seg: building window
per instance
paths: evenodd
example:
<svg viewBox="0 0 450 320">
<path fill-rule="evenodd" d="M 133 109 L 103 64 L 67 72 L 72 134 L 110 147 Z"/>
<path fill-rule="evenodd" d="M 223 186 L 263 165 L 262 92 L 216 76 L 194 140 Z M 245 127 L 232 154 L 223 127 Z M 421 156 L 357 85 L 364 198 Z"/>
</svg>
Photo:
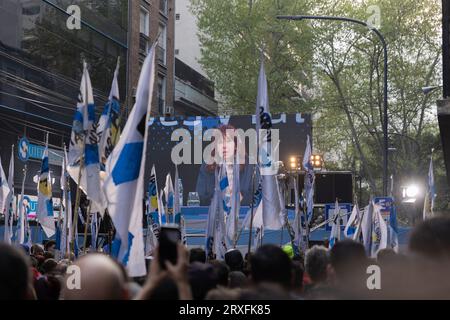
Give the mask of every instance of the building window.
<svg viewBox="0 0 450 320">
<path fill-rule="evenodd" d="M 175 20 L 180 20 L 180 15 L 178 12 L 175 17 L 177 19 Z"/>
<path fill-rule="evenodd" d="M 158 62 L 164 65 L 166 64 L 166 46 L 167 38 L 166 29 L 167 29 L 165 24 L 160 23 L 159 28 L 159 32 L 160 36 L 158 42 L 157 58 Z"/>
<path fill-rule="evenodd" d="M 148 51 L 149 39 L 149 12 L 143 7 L 141 7 L 140 12 L 140 29 L 139 46 L 139 50 L 141 54 L 146 55 Z"/>
<path fill-rule="evenodd" d="M 166 80 L 164 76 L 158 74 L 157 90 L 158 110 L 160 114 L 164 114 L 165 112 L 165 106 L 166 86 Z"/>
<path fill-rule="evenodd" d="M 167 0 L 160 0 L 160 11 L 165 15 L 167 15 Z"/>
<path fill-rule="evenodd" d="M 147 10 L 142 7 L 141 6 L 140 15 L 140 33 L 143 34 L 148 37 L 149 35 L 149 13 Z"/>
</svg>

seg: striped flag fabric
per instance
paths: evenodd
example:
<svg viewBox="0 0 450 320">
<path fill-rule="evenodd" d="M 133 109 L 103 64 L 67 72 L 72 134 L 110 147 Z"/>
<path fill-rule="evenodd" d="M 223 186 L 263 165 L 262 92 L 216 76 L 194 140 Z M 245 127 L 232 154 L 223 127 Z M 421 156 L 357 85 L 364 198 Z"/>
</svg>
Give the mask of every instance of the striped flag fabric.
<svg viewBox="0 0 450 320">
<path fill-rule="evenodd" d="M 351 214 L 348 220 L 344 230 L 344 237 L 352 239 L 354 239 L 355 234 L 357 230 L 357 228 L 360 222 L 360 215 L 359 208 L 357 203 L 355 203 Z"/>
<path fill-rule="evenodd" d="M 152 167 L 150 179 L 148 186 L 147 197 L 147 205 L 146 209 L 147 223 L 147 229 L 145 249 L 146 256 L 152 255 L 153 251 L 156 247 L 159 239 L 159 228 L 161 224 L 161 216 L 160 218 L 161 210 L 158 209 L 159 203 L 158 190 L 156 178 L 156 170 L 154 164 Z"/>
<path fill-rule="evenodd" d="M 168 173 L 166 177 L 165 185 L 164 190 L 164 194 L 166 205 L 165 211 L 166 213 L 167 222 L 169 223 L 173 223 L 174 207 L 174 187 L 170 173 Z"/>
<path fill-rule="evenodd" d="M 11 240 L 13 232 L 12 231 L 14 211 L 13 198 L 14 200 L 14 145 L 12 145 L 8 176 L 8 185 L 9 191 L 6 197 L 5 201 L 5 205 L 3 211 L 5 215 L 4 241 L 9 244 L 11 244 Z M 3 192 L 3 184 L 2 186 L 2 194 Z M 2 172 L 3 170 L 2 166 L 1 168 Z M 0 165 L 1 167 L 1 162 Z"/>
<path fill-rule="evenodd" d="M 100 179 L 100 168 L 98 138 L 96 129 L 95 118 L 95 107 L 92 86 L 86 62 L 83 63 L 83 75 L 81 81 L 76 112 L 74 118 L 68 157 L 69 159 L 67 170 L 75 183 L 80 184 L 80 188 L 91 202 L 91 206 L 92 212 L 100 212 L 102 215 L 106 206 L 101 190 Z M 84 157 L 84 165 L 82 169 L 80 182 L 79 179 L 79 173 L 81 162 L 81 157 Z"/>
<path fill-rule="evenodd" d="M 307 141 L 305 151 L 302 163 L 305 170 L 305 176 L 304 183 L 305 195 L 307 214 L 308 222 L 311 221 L 313 214 L 314 200 L 313 202 L 314 196 L 314 190 L 315 176 L 313 167 L 311 159 L 312 153 L 312 149 L 311 144 L 310 137 L 308 134 Z"/>
<path fill-rule="evenodd" d="M 334 212 L 332 222 L 332 227 L 330 235 L 329 244 L 329 249 L 331 249 L 339 240 L 340 242 L 340 233 L 341 229 L 340 222 L 340 208 L 337 198 L 336 200 L 334 210 Z"/>
<path fill-rule="evenodd" d="M 279 194 L 277 189 L 276 176 L 278 170 L 277 165 L 277 146 L 272 146 L 272 122 L 269 107 L 267 80 L 264 65 L 264 60 L 262 57 L 258 81 L 258 85 L 256 111 L 255 115 L 257 120 L 256 125 L 259 148 L 259 160 L 261 177 L 262 191 L 262 200 L 263 206 L 262 208 L 263 222 L 264 229 L 279 230 L 283 227 L 281 208 L 280 205 Z"/>
<path fill-rule="evenodd" d="M 0 211 L 1 213 L 5 213 L 8 208 L 8 204 L 7 199 L 10 192 L 11 191 L 4 171 L 0 158 Z"/>
<path fill-rule="evenodd" d="M 423 218 L 424 220 L 428 218 L 433 216 L 434 212 L 434 204 L 436 195 L 434 178 L 433 161 L 432 155 L 431 154 L 429 168 L 427 179 L 427 191 L 425 197 L 423 212 Z"/>
<path fill-rule="evenodd" d="M 107 159 L 111 153 L 113 148 L 117 143 L 120 136 L 119 118 L 120 110 L 120 99 L 118 81 L 118 77 L 120 65 L 120 60 L 118 59 L 116 68 L 114 73 L 113 80 L 108 101 L 105 105 L 98 122 L 97 133 L 99 141 L 99 156 L 102 170 L 103 170 Z"/>
<path fill-rule="evenodd" d="M 230 210 L 226 218 L 226 233 L 227 237 L 231 244 L 235 247 L 238 239 L 236 238 L 237 236 L 238 223 L 240 208 L 241 197 L 240 188 L 240 166 L 237 160 L 237 156 L 233 158 L 235 160 L 233 165 L 232 176 L 231 197 L 230 206 Z"/>
<path fill-rule="evenodd" d="M 113 254 L 127 269 L 131 278 L 146 275 L 142 217 L 143 213 L 145 160 L 148 131 L 148 122 L 150 114 L 156 68 L 155 63 L 155 42 L 148 53 L 141 70 L 137 88 L 135 104 L 129 116 L 119 141 L 108 158 L 105 168 L 106 175 L 103 187 L 107 202 L 108 211 L 116 229 L 116 234 L 111 250 Z"/>
<path fill-rule="evenodd" d="M 38 185 L 38 196 L 37 217 L 39 222 L 45 233 L 47 237 L 52 237 L 56 231 L 53 211 L 52 190 L 52 179 L 49 168 L 48 149 L 48 139 L 43 153 L 40 173 Z"/>
</svg>

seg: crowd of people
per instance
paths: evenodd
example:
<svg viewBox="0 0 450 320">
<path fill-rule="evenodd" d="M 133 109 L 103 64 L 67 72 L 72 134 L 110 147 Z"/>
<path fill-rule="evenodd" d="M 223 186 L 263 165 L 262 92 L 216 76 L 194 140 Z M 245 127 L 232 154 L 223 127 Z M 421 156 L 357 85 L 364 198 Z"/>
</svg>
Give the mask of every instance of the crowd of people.
<svg viewBox="0 0 450 320">
<path fill-rule="evenodd" d="M 363 244 L 348 239 L 337 242 L 331 249 L 317 245 L 312 246 L 303 256 L 293 256 L 292 252 L 271 244 L 262 245 L 253 253 L 244 256 L 237 248 L 227 252 L 224 261 L 208 261 L 205 252 L 201 247 L 188 250 L 184 245 L 178 244 L 178 257 L 175 264 L 166 261 L 165 265 L 160 265 L 158 249 L 149 262 L 147 276 L 143 278 L 129 278 L 125 268 L 109 256 L 101 253 L 89 253 L 75 260 L 71 257 L 57 261 L 55 257 L 55 241 L 49 241 L 43 246 L 36 244 L 30 248 L 0 244 L 0 299 L 77 300 L 129 300 L 263 300 L 372 299 L 450 299 L 450 278 L 447 274 L 450 266 L 450 217 L 434 217 L 419 224 L 412 232 L 407 250 L 399 254 L 390 249 L 379 250 L 376 258 L 367 257 Z M 79 271 L 79 279 L 72 278 L 75 273 L 69 272 L 70 266 L 76 266 Z"/>
</svg>

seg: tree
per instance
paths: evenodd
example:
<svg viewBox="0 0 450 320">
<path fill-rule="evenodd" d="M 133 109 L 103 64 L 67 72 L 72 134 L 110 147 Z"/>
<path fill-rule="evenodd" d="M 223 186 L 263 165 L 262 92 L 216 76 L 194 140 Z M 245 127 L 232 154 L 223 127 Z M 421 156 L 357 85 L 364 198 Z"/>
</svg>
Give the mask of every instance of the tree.
<svg viewBox="0 0 450 320">
<path fill-rule="evenodd" d="M 256 1 L 222 0 L 193 0 L 191 8 L 198 20 L 199 35 L 202 51 L 202 56 L 200 61 L 208 75 L 215 83 L 216 88 L 223 99 L 224 113 L 245 113 L 254 112 L 257 87 L 257 77 L 260 60 L 260 51 L 263 51 L 269 85 L 270 99 L 273 112 L 298 110 L 299 104 L 296 99 L 304 98 L 305 90 L 311 83 L 311 79 L 306 75 L 311 74 L 308 61 L 312 59 L 311 42 L 311 30 L 307 25 L 299 26 L 289 24 L 273 19 L 278 14 L 293 13 L 309 10 L 310 5 L 309 1 L 263 0 Z"/>
<path fill-rule="evenodd" d="M 321 21 L 286 22 L 274 19 L 277 14 L 312 14 L 350 17 L 366 21 L 372 13 L 368 8 L 379 8 L 381 20 L 379 29 L 385 37 L 388 45 L 389 65 L 389 146 L 397 150 L 390 154 L 390 174 L 395 174 L 396 190 L 408 177 L 415 176 L 425 181 L 431 147 L 435 148 L 435 168 L 443 168 L 443 163 L 433 99 L 421 93 L 420 87 L 440 83 L 440 4 L 424 0 L 328 1 L 238 1 L 194 0 L 192 8 L 198 19 L 202 49 L 201 62 L 223 96 L 228 112 L 253 112 L 255 98 L 258 57 L 256 48 L 262 43 L 268 43 L 268 55 L 277 57 L 268 61 L 270 96 L 274 111 L 293 111 L 312 112 L 314 116 L 314 148 L 325 155 L 327 167 L 334 169 L 352 169 L 363 176 L 369 194 L 380 195 L 382 182 L 383 118 L 383 53 L 380 41 L 370 30 L 361 26 L 343 22 Z M 447 192 L 442 170 L 437 169 L 435 173 L 438 186 L 443 192 Z M 303 88 L 297 91 L 300 102 L 289 99 L 292 88 Z"/>
</svg>

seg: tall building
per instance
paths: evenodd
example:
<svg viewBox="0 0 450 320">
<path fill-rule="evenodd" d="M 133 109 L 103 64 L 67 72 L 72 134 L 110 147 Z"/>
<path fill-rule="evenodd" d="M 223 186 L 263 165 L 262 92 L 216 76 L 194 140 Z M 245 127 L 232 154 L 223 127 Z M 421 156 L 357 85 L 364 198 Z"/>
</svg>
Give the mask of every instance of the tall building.
<svg viewBox="0 0 450 320">
<path fill-rule="evenodd" d="M 129 98 L 129 105 L 132 105 L 140 70 L 149 47 L 156 39 L 159 35 L 157 50 L 157 57 L 158 68 L 155 80 L 155 92 L 153 104 L 157 108 L 152 108 L 152 115 L 174 115 L 174 76 L 175 68 L 174 53 L 175 29 L 174 31 L 175 5 L 174 0 L 130 0 L 129 48 L 129 91 L 132 93 Z"/>
<path fill-rule="evenodd" d="M 60 192 L 59 181 L 62 145 L 69 143 L 71 129 L 80 83 L 83 59 L 88 63 L 97 107 L 97 113 L 101 112 L 108 96 L 118 55 L 123 61 L 120 69 L 119 86 L 123 101 L 127 95 L 127 64 L 128 2 L 124 0 L 103 1 L 35 0 L 0 0 L 0 135 L 0 153 L 3 165 L 7 168 L 11 152 L 11 145 L 15 144 L 15 182 L 16 192 L 20 190 L 25 163 L 19 160 L 17 150 L 18 140 L 25 136 L 29 142 L 30 157 L 27 162 L 27 176 L 25 182 L 25 194 L 36 195 L 36 183 L 32 180 L 40 168 L 42 150 L 47 133 L 49 134 L 50 157 L 50 169 L 55 180 L 54 189 L 54 196 L 59 197 Z M 74 3 L 80 10 L 82 23 L 80 29 L 71 29 L 67 8 Z"/>
<path fill-rule="evenodd" d="M 215 95 L 214 83 L 208 79 L 206 73 L 202 68 L 199 62 L 201 55 L 201 51 L 198 36 L 197 20 L 190 10 L 190 0 L 176 0 L 175 29 L 175 103 L 176 113 L 183 115 L 216 115 L 218 112 L 218 105 Z"/>
</svg>

